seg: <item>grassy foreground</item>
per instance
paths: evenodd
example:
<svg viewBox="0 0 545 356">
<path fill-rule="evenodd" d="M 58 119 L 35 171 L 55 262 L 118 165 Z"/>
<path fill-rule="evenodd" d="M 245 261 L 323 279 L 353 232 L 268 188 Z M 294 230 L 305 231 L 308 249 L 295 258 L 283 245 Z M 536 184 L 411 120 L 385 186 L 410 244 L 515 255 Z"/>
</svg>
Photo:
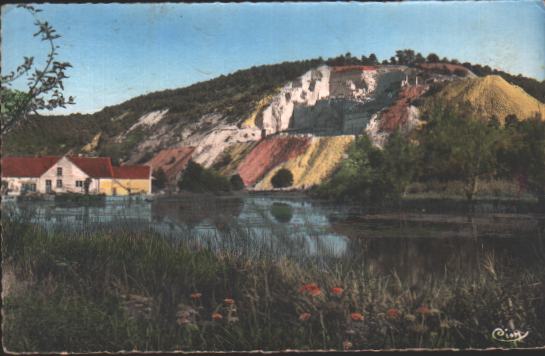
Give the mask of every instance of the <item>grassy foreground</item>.
<svg viewBox="0 0 545 356">
<path fill-rule="evenodd" d="M 49 232 L 24 221 L 5 219 L 3 223 L 3 345 L 10 351 L 42 351 L 196 350 L 370 349 L 412 348 L 541 346 L 545 344 L 545 269 L 519 266 L 484 255 L 480 269 L 446 273 L 439 278 L 422 280 L 418 288 L 407 284 L 393 271 L 389 274 L 374 274 L 360 254 L 329 258 L 326 262 L 310 259 L 296 262 L 286 258 L 213 251 L 209 248 L 162 237 L 144 229 L 137 232 L 121 228 L 78 234 L 62 231 Z M 523 344 L 501 344 L 491 338 L 491 331 L 500 326 L 508 326 L 511 321 L 520 330 L 531 332 Z M 534 251 L 541 257 L 540 267 L 545 261 L 543 238 L 538 237 Z M 358 249 L 357 241 L 351 249 Z"/>
</svg>

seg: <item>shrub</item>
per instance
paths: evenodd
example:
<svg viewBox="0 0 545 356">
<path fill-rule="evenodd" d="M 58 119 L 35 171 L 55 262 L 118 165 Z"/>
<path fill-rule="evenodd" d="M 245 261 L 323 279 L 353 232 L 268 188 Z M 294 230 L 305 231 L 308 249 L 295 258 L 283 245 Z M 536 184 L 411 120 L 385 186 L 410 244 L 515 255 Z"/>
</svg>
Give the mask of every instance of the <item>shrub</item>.
<svg viewBox="0 0 545 356">
<path fill-rule="evenodd" d="M 293 183 L 293 175 L 290 170 L 286 169 L 281 169 L 277 172 L 276 172 L 274 176 L 272 177 L 271 182 L 274 188 L 283 188 L 291 186 Z"/>
<path fill-rule="evenodd" d="M 155 178 L 153 182 L 154 188 L 158 189 L 159 190 L 164 189 L 167 183 L 167 177 L 163 169 L 159 168 L 153 172 L 153 177 Z"/>
<path fill-rule="evenodd" d="M 230 183 L 232 190 L 239 191 L 245 188 L 244 182 L 243 181 L 239 174 L 234 174 L 236 175 L 232 175 L 230 179 Z"/>
<path fill-rule="evenodd" d="M 179 190 L 185 190 L 198 193 L 209 192 L 226 192 L 231 190 L 231 185 L 228 179 L 220 175 L 214 170 L 205 168 L 193 161 L 189 161 L 187 166 L 182 175 L 178 183 Z"/>
</svg>

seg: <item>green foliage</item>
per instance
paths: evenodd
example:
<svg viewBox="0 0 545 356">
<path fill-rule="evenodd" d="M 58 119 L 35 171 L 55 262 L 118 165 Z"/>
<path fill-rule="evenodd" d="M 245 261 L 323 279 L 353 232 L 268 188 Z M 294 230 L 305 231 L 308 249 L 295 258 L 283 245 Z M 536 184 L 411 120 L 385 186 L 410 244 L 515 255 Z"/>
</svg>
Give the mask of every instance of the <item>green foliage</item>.
<svg viewBox="0 0 545 356">
<path fill-rule="evenodd" d="M 528 189 L 536 194 L 542 199 L 544 199 L 545 193 L 545 122 L 538 117 L 528 119 L 523 121 L 518 121 L 515 117 L 507 120 L 503 132 L 503 139 L 498 149 L 498 176 L 505 178 L 516 178 L 523 189 Z"/>
<path fill-rule="evenodd" d="M 28 113 L 36 113 L 41 110 L 52 110 L 59 107 L 63 108 L 75 102 L 73 97 L 65 98 L 63 93 L 64 89 L 63 80 L 68 77 L 65 73 L 72 65 L 67 62 L 59 61 L 57 39 L 61 37 L 49 23 L 40 19 L 38 13 L 43 11 L 25 3 L 16 6 L 28 11 L 34 19 L 34 24 L 38 30 L 33 36 L 39 37 L 41 41 L 46 43 L 48 50 L 45 63 L 42 67 L 34 67 L 34 57 L 24 57 L 21 65 L 9 72 L 3 68 L 0 83 L 0 87 L 2 103 L 6 100 L 8 104 L 5 108 L 3 104 L 0 119 L 0 131 L 2 135 L 12 130 L 28 119 Z M 12 84 L 18 80 L 23 80 L 27 82 L 28 89 L 24 95 L 12 90 Z"/>
<path fill-rule="evenodd" d="M 331 258 L 326 265 L 313 259 L 298 263 L 292 260 L 214 251 L 206 247 L 196 248 L 191 243 L 195 236 L 188 232 L 179 238 L 169 239 L 141 230 L 135 232 L 119 227 L 76 234 L 63 230 L 46 230 L 32 224 L 7 219 L 2 215 L 3 238 L 2 245 L 3 271 L 11 276 L 11 291 L 3 299 L 3 346 L 9 351 L 46 353 L 56 351 L 80 352 L 133 350 L 148 351 L 166 350 L 203 351 L 310 349 L 342 349 L 344 340 L 351 340 L 354 349 L 415 348 L 482 348 L 491 346 L 490 331 L 511 319 L 533 332 L 524 345 L 534 347 L 544 344 L 545 332 L 542 316 L 545 305 L 541 286 L 545 277 L 541 259 L 523 266 L 497 256 L 480 255 L 476 270 L 465 268 L 463 260 L 456 260 L 462 270 L 457 273 L 433 273 L 415 285 L 413 275 L 377 270 L 375 264 L 351 254 Z M 351 251 L 366 249 L 367 241 L 350 240 Z M 543 239 L 538 239 L 528 248 L 537 254 L 543 251 Z M 364 321 L 353 320 L 351 312 L 362 312 Z M 211 317 L 215 311 L 224 317 L 215 321 Z M 274 239 L 290 239 L 288 235 L 277 234 Z M 307 291 L 320 291 L 318 296 L 308 295 Z M 334 287 L 344 289 L 338 294 L 333 292 Z"/>
<path fill-rule="evenodd" d="M 293 175 L 290 170 L 286 169 L 282 169 L 278 170 L 271 179 L 271 184 L 272 184 L 274 188 L 285 188 L 291 186 L 293 183 Z"/>
<path fill-rule="evenodd" d="M 228 178 L 222 176 L 213 169 L 207 169 L 190 159 L 178 183 L 179 190 L 185 190 L 197 193 L 210 192 L 218 193 L 219 192 L 227 192 L 231 190 L 231 184 Z"/>
<path fill-rule="evenodd" d="M 163 169 L 159 168 L 153 172 L 153 177 L 155 178 L 153 181 L 154 188 L 160 190 L 165 188 L 167 183 L 167 177 Z"/>
<path fill-rule="evenodd" d="M 235 174 L 231 176 L 229 180 L 231 185 L 232 190 L 239 191 L 245 188 L 244 182 L 243 181 L 239 174 Z"/>
<path fill-rule="evenodd" d="M 316 190 L 318 195 L 340 200 L 354 200 L 362 203 L 377 204 L 388 204 L 399 200 L 410 182 L 414 179 L 417 172 L 416 161 L 416 148 L 407 138 L 396 132 L 382 150 L 374 146 L 366 135 L 357 138 L 353 145 L 347 150 L 348 158 L 343 161 L 339 170 L 324 184 Z"/>
<path fill-rule="evenodd" d="M 434 111 L 419 136 L 422 165 L 425 179 L 433 178 L 453 180 L 459 179 L 465 182 L 465 193 L 468 200 L 472 199 L 476 191 L 479 179 L 492 177 L 495 173 L 497 161 L 496 156 L 498 144 L 501 140 L 499 128 L 484 121 L 469 117 L 448 108 L 442 108 L 434 107 Z"/>
</svg>

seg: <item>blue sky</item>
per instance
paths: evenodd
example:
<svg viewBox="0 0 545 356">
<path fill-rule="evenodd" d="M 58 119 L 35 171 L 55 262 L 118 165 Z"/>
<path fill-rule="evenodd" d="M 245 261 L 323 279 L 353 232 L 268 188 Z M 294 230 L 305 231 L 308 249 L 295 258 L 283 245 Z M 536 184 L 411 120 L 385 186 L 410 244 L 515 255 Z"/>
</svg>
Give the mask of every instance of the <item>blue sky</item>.
<svg viewBox="0 0 545 356">
<path fill-rule="evenodd" d="M 356 56 L 374 52 L 381 59 L 388 59 L 398 49 L 411 48 L 426 55 L 431 52 L 451 58 L 490 66 L 516 74 L 520 73 L 541 80 L 545 79 L 545 7 L 540 0 L 525 1 L 463 2 L 343 3 L 197 4 L 39 4 L 41 18 L 50 22 L 63 37 L 59 41 L 59 58 L 72 64 L 65 85 L 65 93 L 76 97 L 77 104 L 56 113 L 93 112 L 139 95 L 163 89 L 182 87 L 256 65 L 320 57 L 326 58 L 349 52 Z M 47 47 L 31 34 L 35 32 L 32 17 L 24 10 L 10 6 L 2 8 L 2 73 L 15 69 L 24 56 L 35 56 L 38 63 L 43 63 Z M 24 85 L 21 81 L 16 87 Z"/>
</svg>

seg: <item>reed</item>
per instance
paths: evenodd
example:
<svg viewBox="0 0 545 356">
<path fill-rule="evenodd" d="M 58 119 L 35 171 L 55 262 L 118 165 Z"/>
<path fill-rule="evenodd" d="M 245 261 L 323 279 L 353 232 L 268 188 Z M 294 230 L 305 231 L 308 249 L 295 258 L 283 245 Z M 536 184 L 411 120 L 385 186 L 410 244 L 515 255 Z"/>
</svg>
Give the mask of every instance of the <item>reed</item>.
<svg viewBox="0 0 545 356">
<path fill-rule="evenodd" d="M 449 271 L 420 280 L 416 285 L 399 277 L 397 271 L 378 273 L 356 250 L 366 248 L 354 241 L 349 253 L 341 256 L 323 253 L 312 255 L 295 253 L 302 245 L 286 230 L 275 228 L 268 237 L 244 227 L 231 224 L 204 239 L 188 230 L 166 237 L 142 226 L 122 224 L 76 232 L 68 228 L 47 229 L 31 223 L 26 218 L 3 216 L 3 242 L 2 247 L 4 287 L 4 345 L 9 351 L 70 352 L 137 350 L 222 350 L 351 349 L 509 347 L 514 345 L 497 343 L 490 337 L 493 329 L 510 323 L 522 330 L 530 330 L 530 335 L 521 346 L 539 346 L 545 344 L 545 292 L 545 270 L 529 266 L 520 266 L 494 255 L 483 256 L 480 268 L 468 271 Z M 545 258 L 544 237 L 538 237 L 533 249 L 542 267 Z M 291 245 L 270 243 L 272 241 L 291 241 Z"/>
</svg>

